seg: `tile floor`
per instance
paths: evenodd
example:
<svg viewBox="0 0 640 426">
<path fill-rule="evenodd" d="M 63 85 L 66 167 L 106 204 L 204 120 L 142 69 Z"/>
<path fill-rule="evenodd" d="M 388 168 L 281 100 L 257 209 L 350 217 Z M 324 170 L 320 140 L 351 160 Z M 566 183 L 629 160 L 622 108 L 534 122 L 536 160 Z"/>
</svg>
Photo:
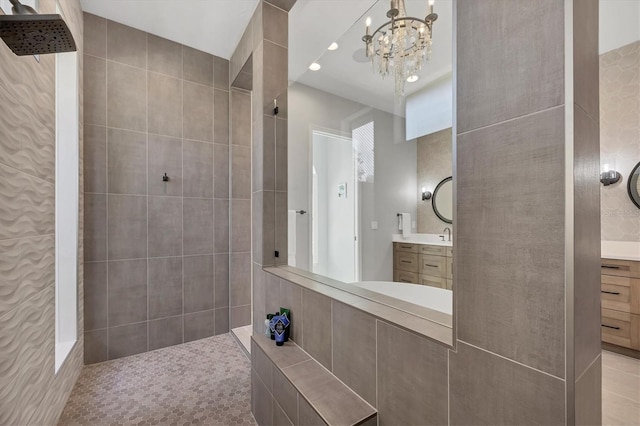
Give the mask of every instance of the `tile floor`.
<svg viewBox="0 0 640 426">
<path fill-rule="evenodd" d="M 71 395 L 58 425 L 217 425 L 256 425 L 251 413 L 250 362 L 231 335 L 225 334 L 197 341 L 85 367 Z"/>
<path fill-rule="evenodd" d="M 602 377 L 603 389 L 602 393 L 603 411 L 603 425 L 612 426 L 623 426 L 640 425 L 640 360 L 628 357 L 604 350 L 602 356 Z"/>
<path fill-rule="evenodd" d="M 60 420 L 59 425 L 204 425 L 256 425 L 250 409 L 250 363 L 235 339 L 229 333 L 189 343 L 103 363 L 86 366 L 71 395 Z M 603 350 L 603 425 L 617 426 L 628 425 L 640 425 L 640 360 L 635 359 Z M 236 330 L 239 340 L 245 340 L 251 329 Z"/>
</svg>

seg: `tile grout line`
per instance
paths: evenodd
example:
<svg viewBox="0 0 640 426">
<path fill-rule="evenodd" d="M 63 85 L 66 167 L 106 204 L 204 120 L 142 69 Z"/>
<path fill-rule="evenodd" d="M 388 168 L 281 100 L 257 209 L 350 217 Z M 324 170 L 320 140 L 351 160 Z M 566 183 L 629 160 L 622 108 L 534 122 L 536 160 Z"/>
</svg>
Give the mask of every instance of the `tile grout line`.
<svg viewBox="0 0 640 426">
<path fill-rule="evenodd" d="M 106 233 L 105 238 L 106 252 L 105 256 L 107 265 L 106 280 L 107 293 L 106 302 L 107 319 L 106 354 L 106 360 L 110 360 L 109 351 L 110 344 L 109 333 L 110 324 L 109 317 L 109 266 L 110 262 L 109 249 L 109 194 L 108 196 L 109 188 L 109 157 L 108 153 L 109 145 L 109 133 L 108 129 L 109 119 L 108 108 L 109 92 L 108 88 L 109 84 L 109 75 L 107 63 L 105 59 L 105 79 L 104 83 L 105 91 L 105 153 L 106 162 L 105 173 L 106 190 L 107 194 L 105 196 L 105 219 L 106 217 L 105 230 Z M 106 20 L 105 25 L 105 56 L 108 56 L 108 44 L 109 20 Z"/>
<path fill-rule="evenodd" d="M 146 103 L 145 107 L 146 113 L 146 130 L 145 134 L 146 152 L 146 156 L 145 160 L 146 166 L 146 176 L 147 180 L 146 191 L 146 223 L 147 227 L 146 256 L 147 289 L 147 344 L 146 351 L 149 351 L 150 347 L 150 308 L 149 304 L 150 282 L 149 241 L 149 190 L 149 139 L 148 135 L 149 127 L 149 82 L 148 59 L 148 33 L 145 32 L 145 86 Z"/>
</svg>

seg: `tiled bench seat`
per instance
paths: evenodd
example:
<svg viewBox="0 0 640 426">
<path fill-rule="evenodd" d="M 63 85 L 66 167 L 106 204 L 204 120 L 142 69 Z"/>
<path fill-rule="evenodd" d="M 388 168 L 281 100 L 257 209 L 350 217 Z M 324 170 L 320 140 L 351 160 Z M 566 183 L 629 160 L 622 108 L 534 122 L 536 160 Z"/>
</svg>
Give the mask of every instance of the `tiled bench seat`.
<svg viewBox="0 0 640 426">
<path fill-rule="evenodd" d="M 252 409 L 258 425 L 364 425 L 368 426 L 377 424 L 377 411 L 369 404 L 339 380 L 330 372 L 291 341 L 278 348 L 273 341 L 262 335 L 253 335 L 251 353 L 252 359 Z"/>
</svg>

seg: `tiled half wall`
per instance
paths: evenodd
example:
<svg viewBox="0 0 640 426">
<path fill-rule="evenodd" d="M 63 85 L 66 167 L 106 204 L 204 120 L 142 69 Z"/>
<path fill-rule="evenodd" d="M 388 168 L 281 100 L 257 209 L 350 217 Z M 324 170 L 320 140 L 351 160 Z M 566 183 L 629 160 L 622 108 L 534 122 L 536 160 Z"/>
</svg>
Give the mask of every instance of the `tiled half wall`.
<svg viewBox="0 0 640 426">
<path fill-rule="evenodd" d="M 93 15 L 84 14 L 86 51 L 84 55 L 85 103 L 85 245 L 85 363 L 95 363 L 228 332 L 229 323 L 229 61 Z"/>
</svg>

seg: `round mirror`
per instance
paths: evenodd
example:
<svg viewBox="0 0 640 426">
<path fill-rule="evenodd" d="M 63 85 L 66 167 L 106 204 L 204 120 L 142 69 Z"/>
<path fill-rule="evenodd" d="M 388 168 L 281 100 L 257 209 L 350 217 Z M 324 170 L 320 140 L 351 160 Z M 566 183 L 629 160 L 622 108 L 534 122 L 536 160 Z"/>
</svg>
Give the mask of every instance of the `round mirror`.
<svg viewBox="0 0 640 426">
<path fill-rule="evenodd" d="M 452 177 L 448 177 L 441 181 L 437 186 L 434 191 L 432 199 L 432 204 L 434 212 L 438 218 L 446 223 L 452 224 L 453 210 L 453 188 Z"/>
<path fill-rule="evenodd" d="M 631 173 L 629 177 L 627 185 L 628 193 L 629 197 L 634 204 L 640 209 L 640 162 L 634 168 Z"/>
</svg>

